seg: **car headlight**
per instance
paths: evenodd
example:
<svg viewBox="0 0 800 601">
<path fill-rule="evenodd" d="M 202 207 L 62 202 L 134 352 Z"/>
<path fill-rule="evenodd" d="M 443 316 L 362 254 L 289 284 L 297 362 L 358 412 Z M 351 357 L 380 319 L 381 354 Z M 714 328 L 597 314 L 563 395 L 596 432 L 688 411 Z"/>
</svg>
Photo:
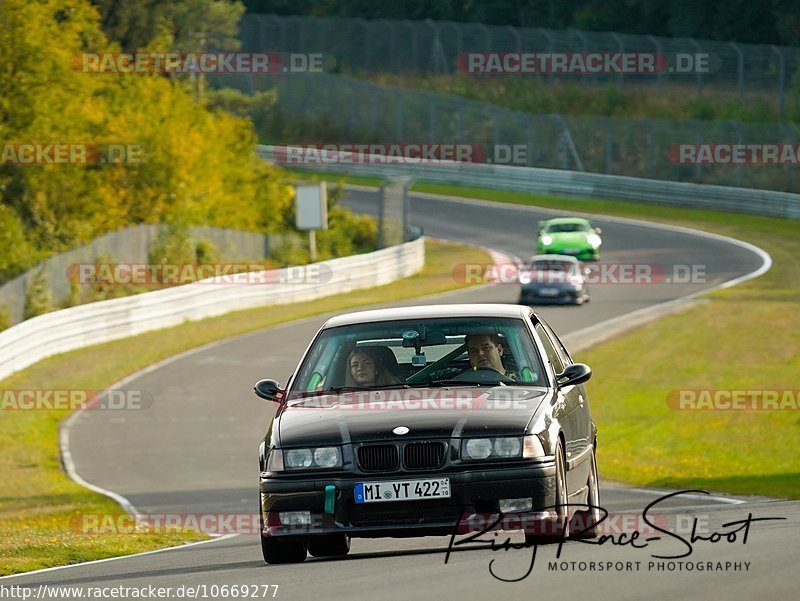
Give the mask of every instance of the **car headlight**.
<svg viewBox="0 0 800 601">
<path fill-rule="evenodd" d="M 552 244 L 553 240 L 554 239 L 550 236 L 548 235 L 544 235 L 541 237 L 541 241 L 544 246 L 548 246 Z"/>
<path fill-rule="evenodd" d="M 472 459 L 486 459 L 492 454 L 492 441 L 488 439 L 471 439 L 466 441 L 464 448 L 465 449 L 467 458 Z"/>
<path fill-rule="evenodd" d="M 494 442 L 494 449 L 496 454 L 500 457 L 519 457 L 521 444 L 519 438 L 497 438 Z"/>
<path fill-rule="evenodd" d="M 527 435 L 523 437 L 523 458 L 541 458 L 546 456 L 542 443 L 538 436 L 534 435 Z"/>
<path fill-rule="evenodd" d="M 285 452 L 285 463 L 286 467 L 291 469 L 306 468 L 311 466 L 313 462 L 313 457 L 311 449 L 293 449 Z"/>
<path fill-rule="evenodd" d="M 315 449 L 314 454 L 314 461 L 318 467 L 325 468 L 329 468 L 336 467 L 340 461 L 340 453 L 338 447 L 324 447 Z"/>
<path fill-rule="evenodd" d="M 341 448 L 332 446 L 330 447 L 292 449 L 283 451 L 283 460 L 286 470 L 303 469 L 326 469 L 330 468 L 341 467 L 342 463 Z M 276 450 L 276 454 L 281 452 Z"/>
<path fill-rule="evenodd" d="M 600 237 L 596 234 L 591 233 L 587 235 L 586 239 L 588 244 L 593 248 L 598 248 L 602 242 Z"/>
<path fill-rule="evenodd" d="M 521 450 L 522 442 L 520 437 L 501 437 L 499 438 L 485 438 L 467 439 L 462 441 L 462 459 L 469 460 L 478 460 L 508 458 L 516 458 L 521 456 Z"/>
<path fill-rule="evenodd" d="M 266 472 L 279 472 L 284 470 L 284 461 L 283 452 L 279 449 L 274 449 L 274 448 L 270 450 L 267 460 Z"/>
</svg>

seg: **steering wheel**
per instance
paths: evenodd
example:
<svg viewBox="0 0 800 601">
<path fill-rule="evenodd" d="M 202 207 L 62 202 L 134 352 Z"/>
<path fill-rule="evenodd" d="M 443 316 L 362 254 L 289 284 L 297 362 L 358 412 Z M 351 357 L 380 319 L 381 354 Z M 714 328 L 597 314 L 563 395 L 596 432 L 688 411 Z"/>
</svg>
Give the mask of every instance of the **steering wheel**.
<svg viewBox="0 0 800 601">
<path fill-rule="evenodd" d="M 492 368 L 483 367 L 479 367 L 474 369 L 470 369 L 452 378 L 450 380 L 486 384 L 496 384 L 501 382 L 506 383 L 516 383 L 513 379 L 499 372 Z"/>
</svg>

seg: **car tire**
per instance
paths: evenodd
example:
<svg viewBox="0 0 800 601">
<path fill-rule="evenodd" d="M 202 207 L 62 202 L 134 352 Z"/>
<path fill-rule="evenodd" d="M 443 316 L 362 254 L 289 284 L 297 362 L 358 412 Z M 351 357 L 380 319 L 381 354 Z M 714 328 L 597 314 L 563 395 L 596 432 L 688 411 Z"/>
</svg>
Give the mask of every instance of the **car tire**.
<svg viewBox="0 0 800 601">
<path fill-rule="evenodd" d="M 311 538 L 308 543 L 308 551 L 311 556 L 316 557 L 340 557 L 345 556 L 349 553 L 351 546 L 351 540 L 349 536 L 345 534 L 329 534 L 327 535 Z"/>
<path fill-rule="evenodd" d="M 592 509 L 576 511 L 572 521 L 571 531 L 575 532 L 574 537 L 581 539 L 589 539 L 597 537 L 597 529 L 594 525 L 598 523 L 601 518 L 599 492 L 599 482 L 596 465 L 596 454 L 593 449 L 591 457 L 591 463 L 589 475 L 587 481 L 587 503 Z M 592 524 L 587 529 L 586 524 Z"/>
<path fill-rule="evenodd" d="M 267 564 L 275 564 L 298 563 L 305 561 L 307 554 L 307 545 L 305 541 L 297 537 L 274 537 L 261 535 L 261 541 L 262 553 L 264 560 Z"/>
<path fill-rule="evenodd" d="M 567 505 L 569 497 L 566 482 L 566 466 L 564 450 L 560 438 L 555 453 L 556 463 L 555 486 L 556 488 L 555 501 L 558 523 L 553 525 L 555 532 L 528 534 L 525 535 L 526 545 L 556 543 L 564 539 L 569 538 L 570 524 L 569 509 Z M 564 532 L 559 532 L 563 526 Z"/>
</svg>

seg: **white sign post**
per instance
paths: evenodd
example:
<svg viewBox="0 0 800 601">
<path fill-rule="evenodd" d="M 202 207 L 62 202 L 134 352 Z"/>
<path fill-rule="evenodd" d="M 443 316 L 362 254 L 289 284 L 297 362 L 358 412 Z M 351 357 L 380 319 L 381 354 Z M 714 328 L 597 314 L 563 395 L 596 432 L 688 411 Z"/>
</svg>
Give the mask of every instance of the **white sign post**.
<svg viewBox="0 0 800 601">
<path fill-rule="evenodd" d="M 309 233 L 309 244 L 310 260 L 313 264 L 316 260 L 316 245 L 315 232 L 319 229 L 328 229 L 327 206 L 327 191 L 325 181 L 320 183 L 295 185 L 296 229 L 302 231 L 306 229 Z"/>
</svg>

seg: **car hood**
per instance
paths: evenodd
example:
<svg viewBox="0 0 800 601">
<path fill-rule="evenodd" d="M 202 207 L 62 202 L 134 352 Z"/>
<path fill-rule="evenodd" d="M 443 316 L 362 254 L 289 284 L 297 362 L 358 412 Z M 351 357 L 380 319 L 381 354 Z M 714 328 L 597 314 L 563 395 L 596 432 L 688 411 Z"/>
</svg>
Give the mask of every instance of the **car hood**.
<svg viewBox="0 0 800 601">
<path fill-rule="evenodd" d="M 277 427 L 281 446 L 340 444 L 387 440 L 397 440 L 398 436 L 392 431 L 399 426 L 405 426 L 409 430 L 403 439 L 462 437 L 480 435 L 523 435 L 531 419 L 548 394 L 548 389 L 539 387 L 500 386 L 492 388 L 476 387 L 421 389 L 396 389 L 347 393 L 309 397 L 291 402 L 276 415 Z"/>
</svg>

